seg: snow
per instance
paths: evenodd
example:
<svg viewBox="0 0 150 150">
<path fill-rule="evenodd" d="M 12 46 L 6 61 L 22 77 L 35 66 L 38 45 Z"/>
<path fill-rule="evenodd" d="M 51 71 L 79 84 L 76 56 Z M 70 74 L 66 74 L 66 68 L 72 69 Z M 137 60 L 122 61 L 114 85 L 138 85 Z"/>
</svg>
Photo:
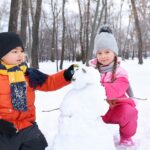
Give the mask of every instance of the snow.
<svg viewBox="0 0 150 150">
<path fill-rule="evenodd" d="M 79 109 L 69 110 L 72 107 L 70 104 L 66 106 L 68 112 L 68 109 L 73 115 L 76 111 L 81 113 L 81 115 L 83 114 L 80 109 L 83 107 L 85 108 L 90 106 L 89 103 L 89 94 L 91 94 L 95 91 L 95 96 L 97 92 L 96 90 L 91 88 L 88 94 L 84 94 L 84 99 L 88 99 L 86 104 L 84 100 L 85 106 L 76 99 L 78 94 L 77 94 L 71 98 L 70 97 L 69 93 L 73 91 L 79 92 L 80 90 L 78 86 L 71 84 L 59 90 L 51 92 L 44 92 L 36 91 L 36 104 L 37 120 L 39 127 L 44 134 L 47 140 L 49 145 L 46 150 L 51 150 L 55 142 L 58 142 L 57 144 L 58 148 L 64 141 L 64 144 L 68 140 L 68 148 L 72 141 L 75 146 L 79 146 L 81 144 L 77 145 L 78 142 L 83 141 L 83 137 L 80 135 L 86 134 L 87 137 L 84 142 L 86 141 L 85 147 L 90 147 L 94 140 L 96 144 L 98 148 L 101 141 L 95 136 L 106 139 L 105 133 L 104 127 L 108 129 L 109 132 L 106 132 L 106 134 L 112 135 L 113 138 L 118 136 L 118 125 L 105 125 L 100 119 L 98 123 L 93 117 L 89 119 L 89 118 L 79 119 L 79 115 L 72 117 L 72 120 L 68 119 L 64 114 L 65 108 L 63 111 L 65 99 L 71 100 L 73 104 L 80 105 Z M 150 144 L 150 120 L 149 122 L 150 114 L 149 110 L 150 106 L 150 94 L 149 90 L 150 86 L 150 69 L 148 69 L 150 64 L 150 59 L 144 60 L 144 65 L 138 65 L 138 60 L 132 60 L 124 61 L 120 64 L 128 71 L 130 81 L 135 95 L 135 97 L 143 98 L 147 98 L 147 100 L 137 100 L 137 108 L 139 111 L 138 127 L 137 132 L 133 138 L 137 146 L 136 150 L 149 150 Z M 56 67 L 55 63 L 48 62 L 46 63 L 40 63 L 40 70 L 46 73 L 52 74 L 56 72 Z M 103 145 L 98 149 L 107 150 L 104 146 L 110 146 L 110 149 L 113 149 L 111 143 L 111 139 L 107 140 L 104 140 Z M 64 62 L 64 68 L 67 68 L 72 63 L 68 62 Z M 81 150 L 80 146 L 77 148 L 73 147 L 69 149 L 76 150 Z M 104 100 L 104 104 L 105 110 L 109 107 Z M 78 140 L 73 136 L 73 132 L 77 133 Z M 67 121 L 67 125 L 63 126 L 63 120 Z M 97 129 L 97 133 L 103 133 L 100 135 L 96 134 L 94 128 Z M 92 110 L 91 116 L 97 115 Z M 62 135 L 69 134 L 69 138 L 65 136 L 63 138 Z M 57 140 L 56 141 L 57 137 L 61 138 L 61 142 Z M 94 144 L 92 150 L 97 150 Z M 60 127 L 65 127 L 63 132 Z M 84 66 L 80 63 L 77 63 L 81 66 Z M 52 110 L 56 108 L 60 108 L 61 109 Z M 76 124 L 76 128 L 72 125 Z M 93 137 L 96 139 L 93 140 L 91 137 Z M 81 81 L 85 81 L 82 79 L 81 77 Z M 83 150 L 87 150 L 89 149 L 81 149 Z M 66 149 L 60 149 L 63 150 L 68 150 Z M 101 93 L 98 94 L 104 95 Z M 69 99 L 65 97 L 69 97 Z M 92 136 L 88 136 L 88 134 Z"/>
</svg>

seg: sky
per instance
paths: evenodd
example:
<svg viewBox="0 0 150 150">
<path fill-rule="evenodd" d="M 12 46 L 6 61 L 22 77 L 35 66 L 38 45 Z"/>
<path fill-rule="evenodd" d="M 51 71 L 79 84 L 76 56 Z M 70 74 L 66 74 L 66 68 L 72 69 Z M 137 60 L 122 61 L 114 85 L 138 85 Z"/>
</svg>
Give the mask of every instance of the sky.
<svg viewBox="0 0 150 150">
<path fill-rule="evenodd" d="M 144 61 L 144 65 L 138 65 L 138 61 L 136 58 L 134 61 L 130 60 L 123 61 L 121 64 L 128 72 L 130 81 L 136 97 L 142 98 L 146 98 L 149 100 L 138 100 L 136 101 L 138 112 L 139 110 L 138 127 L 137 132 L 133 138 L 136 145 L 136 149 L 125 149 L 128 150 L 149 150 L 150 144 L 150 120 L 149 122 L 150 114 L 149 110 L 150 106 L 150 94 L 149 90 L 150 86 L 150 69 L 148 69 L 150 64 L 150 59 Z M 56 135 L 61 137 L 62 132 L 60 127 L 59 120 L 67 119 L 67 117 L 63 116 L 61 111 L 59 109 L 50 112 L 48 111 L 56 108 L 60 108 L 64 102 L 66 94 L 73 88 L 73 85 L 71 84 L 59 90 L 51 92 L 45 93 L 47 92 L 42 92 L 36 91 L 36 99 L 37 121 L 40 128 L 46 137 L 49 145 L 46 150 L 53 150 L 52 147 L 53 144 L 56 139 Z M 72 124 L 72 128 L 68 128 L 68 130 L 65 130 L 64 134 L 68 134 L 70 140 L 74 139 L 73 132 L 78 133 L 75 139 L 80 137 L 82 137 L 82 132 L 77 132 L 77 127 L 79 128 L 83 126 L 85 127 L 84 130 L 85 134 L 88 135 L 90 131 L 93 134 L 94 130 L 91 126 L 92 124 L 87 124 L 87 120 L 82 119 L 82 121 L 74 118 L 72 121 L 74 121 L 74 127 Z M 108 129 L 110 135 L 114 138 L 115 137 L 118 141 L 118 126 L 114 125 L 109 125 L 103 124 L 99 120 L 99 124 L 105 132 L 104 127 Z M 55 63 L 47 62 L 49 63 L 40 63 L 40 70 L 46 73 L 52 74 L 56 72 Z M 88 107 L 89 102 L 84 105 L 78 101 L 77 101 L 79 105 L 79 109 L 80 110 L 76 109 L 76 115 L 79 111 L 81 116 L 83 116 L 80 111 L 81 105 L 82 104 L 84 108 Z M 87 140 L 92 141 L 87 143 L 87 147 L 90 146 L 93 141 L 90 136 L 86 136 Z M 90 90 L 86 95 L 84 94 L 85 98 L 89 99 L 89 95 L 94 90 Z M 68 62 L 64 62 L 64 68 L 66 68 L 71 64 Z M 104 143 L 106 142 L 107 145 L 113 141 L 109 140 L 105 140 Z M 66 142 L 67 139 L 64 136 L 61 142 Z M 96 126 L 97 121 L 93 121 L 93 127 Z M 96 127 L 98 133 L 103 131 Z M 100 134 L 101 137 L 106 138 L 104 133 L 103 135 Z M 100 149 L 104 150 L 105 143 Z M 81 146 L 80 148 L 74 150 L 83 150 Z M 92 136 L 98 136 L 96 133 Z M 108 109 L 107 105 L 105 105 L 105 108 Z M 99 141 L 96 137 L 97 144 Z M 83 64 L 77 63 L 81 66 Z M 69 120 L 68 123 L 72 123 Z M 98 150 L 93 148 L 92 150 Z M 74 106 L 73 104 L 69 107 Z M 43 110 L 46 111 L 48 112 L 43 112 Z M 86 121 L 86 126 L 84 125 Z M 75 98 L 77 97 L 73 97 L 73 99 Z M 58 147 L 60 146 L 58 143 Z M 112 147 L 109 148 L 112 149 Z"/>
</svg>

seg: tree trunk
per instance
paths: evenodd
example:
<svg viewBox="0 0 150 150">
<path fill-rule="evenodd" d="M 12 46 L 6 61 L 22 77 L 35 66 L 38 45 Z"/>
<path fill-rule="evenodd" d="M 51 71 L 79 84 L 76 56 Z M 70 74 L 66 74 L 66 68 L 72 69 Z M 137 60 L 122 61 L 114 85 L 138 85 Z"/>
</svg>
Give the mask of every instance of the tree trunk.
<svg viewBox="0 0 150 150">
<path fill-rule="evenodd" d="M 97 32 L 99 28 L 102 21 L 103 15 L 106 5 L 105 0 L 102 0 L 102 7 L 99 19 L 98 18 L 98 22 L 95 32 L 96 32 Z M 96 34 L 96 33 L 95 33 L 95 34 Z"/>
<path fill-rule="evenodd" d="M 117 39 L 118 43 L 119 51 L 119 56 L 122 56 L 122 49 L 124 50 L 122 47 L 122 40 L 121 36 L 122 30 L 122 14 L 124 2 L 124 0 L 121 0 L 120 9 L 118 19 L 119 23 L 119 27 L 118 40 Z M 125 53 L 125 51 L 123 51 L 124 55 Z"/>
<path fill-rule="evenodd" d="M 9 23 L 8 31 L 17 32 L 18 19 L 19 9 L 19 0 L 11 0 L 10 12 Z"/>
<path fill-rule="evenodd" d="M 85 47 L 86 51 L 86 59 L 87 61 L 89 50 L 89 27 L 90 13 L 90 0 L 88 0 L 87 5 L 87 11 L 86 24 L 86 49 Z"/>
<path fill-rule="evenodd" d="M 56 34 L 55 41 L 56 55 L 56 67 L 58 72 L 59 70 L 59 66 L 58 62 L 59 58 L 58 49 L 58 27 L 59 25 L 58 21 L 58 17 L 56 20 Z"/>
<path fill-rule="evenodd" d="M 53 0 L 51 0 L 51 6 L 52 12 L 53 22 L 52 26 L 53 24 L 52 29 L 52 35 L 51 48 L 51 61 L 54 62 L 55 56 L 55 52 L 56 50 L 55 47 L 56 49 L 55 42 L 56 37 L 55 39 L 56 33 L 56 13 L 55 15 L 56 9 L 56 3 L 53 3 Z"/>
<path fill-rule="evenodd" d="M 143 49 L 142 44 L 142 38 L 140 26 L 138 17 L 137 10 L 135 4 L 135 0 L 131 0 L 133 14 L 134 14 L 135 23 L 136 33 L 137 31 L 138 43 L 138 56 L 139 62 L 137 63 L 142 64 L 143 64 L 142 51 L 142 47 Z"/>
<path fill-rule="evenodd" d="M 104 20 L 104 24 L 108 23 L 107 22 L 107 14 L 108 16 L 107 11 L 107 0 L 105 0 L 104 4 L 105 2 L 105 13 Z"/>
<path fill-rule="evenodd" d="M 90 43 L 88 55 L 86 62 L 87 66 L 89 61 L 92 57 L 93 51 L 94 46 L 94 42 L 96 34 L 97 31 L 101 22 L 104 10 L 106 6 L 106 3 L 103 2 L 103 4 L 100 14 L 99 19 L 98 16 L 99 12 L 100 0 L 97 1 L 95 16 L 94 14 L 94 20 L 92 26 L 91 36 L 90 39 Z M 98 23 L 96 23 L 97 21 L 98 19 Z"/>
<path fill-rule="evenodd" d="M 28 9 L 29 9 L 28 5 L 28 1 L 24 0 L 22 0 L 22 5 L 21 20 L 21 30 L 20 34 L 24 45 L 26 48 L 26 39 L 27 29 L 28 15 Z"/>
<path fill-rule="evenodd" d="M 94 15 L 94 20 L 92 26 L 92 30 L 90 40 L 90 44 L 88 54 L 88 56 L 86 60 L 86 64 L 88 65 L 88 61 L 92 58 L 93 49 L 94 45 L 94 41 L 97 30 L 96 32 L 96 22 L 98 19 L 97 20 L 98 16 L 100 3 L 100 0 L 97 1 L 95 16 Z"/>
<path fill-rule="evenodd" d="M 27 54 L 28 52 L 28 60 L 31 65 L 31 60 L 32 60 L 31 56 L 32 44 L 32 25 L 34 18 L 33 20 L 34 16 L 33 13 L 32 0 L 29 0 L 28 2 L 29 10 L 28 14 L 29 12 L 27 20 L 28 26 L 28 49 Z M 31 20 L 30 18 L 31 16 Z"/>
<path fill-rule="evenodd" d="M 80 0 L 76 1 L 78 2 L 79 11 L 80 21 L 80 28 L 79 35 L 80 43 L 81 57 L 83 58 L 81 58 L 84 65 L 86 59 L 85 56 L 85 49 L 83 41 L 83 19 L 81 7 Z"/>
<path fill-rule="evenodd" d="M 38 32 L 39 34 L 39 25 L 41 13 L 42 0 L 37 0 L 36 7 L 36 12 L 34 18 L 32 29 L 32 36 L 33 40 L 32 44 L 31 57 L 32 58 L 31 61 L 31 66 L 35 68 L 39 68 L 38 59 L 38 51 L 39 39 L 38 34 L 39 36 Z"/>
<path fill-rule="evenodd" d="M 62 16 L 63 24 L 62 37 L 62 47 L 61 56 L 60 69 L 64 68 L 63 67 L 64 54 L 65 48 L 65 32 L 66 28 L 65 25 L 66 27 L 65 23 L 66 25 L 65 20 L 65 4 L 66 0 L 63 0 L 62 7 Z"/>
</svg>

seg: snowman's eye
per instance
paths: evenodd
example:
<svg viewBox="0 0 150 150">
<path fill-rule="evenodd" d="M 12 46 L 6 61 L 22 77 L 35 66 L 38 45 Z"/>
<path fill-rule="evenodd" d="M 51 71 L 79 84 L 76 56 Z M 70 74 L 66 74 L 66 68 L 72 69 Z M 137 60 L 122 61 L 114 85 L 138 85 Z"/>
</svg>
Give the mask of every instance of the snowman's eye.
<svg viewBox="0 0 150 150">
<path fill-rule="evenodd" d="M 72 78 L 71 81 L 76 81 L 76 78 Z"/>
<path fill-rule="evenodd" d="M 83 73 L 87 73 L 87 72 L 83 67 L 82 69 Z"/>
</svg>

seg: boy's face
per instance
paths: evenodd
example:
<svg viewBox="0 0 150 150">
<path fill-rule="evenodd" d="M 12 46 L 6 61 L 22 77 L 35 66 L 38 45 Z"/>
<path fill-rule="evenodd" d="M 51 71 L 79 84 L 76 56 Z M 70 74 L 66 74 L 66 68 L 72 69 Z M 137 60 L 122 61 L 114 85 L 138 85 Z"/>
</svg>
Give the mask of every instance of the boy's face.
<svg viewBox="0 0 150 150">
<path fill-rule="evenodd" d="M 20 47 L 15 47 L 17 48 L 13 49 L 9 52 L 3 57 L 2 56 L 2 61 L 8 65 L 17 65 L 22 63 L 23 61 L 24 63 L 25 58 L 25 54 L 22 48 Z"/>
<path fill-rule="evenodd" d="M 110 50 L 104 49 L 105 50 L 101 50 L 97 52 L 97 58 L 98 62 L 104 65 L 108 65 L 113 62 L 115 57 L 115 53 L 114 52 Z"/>
</svg>

